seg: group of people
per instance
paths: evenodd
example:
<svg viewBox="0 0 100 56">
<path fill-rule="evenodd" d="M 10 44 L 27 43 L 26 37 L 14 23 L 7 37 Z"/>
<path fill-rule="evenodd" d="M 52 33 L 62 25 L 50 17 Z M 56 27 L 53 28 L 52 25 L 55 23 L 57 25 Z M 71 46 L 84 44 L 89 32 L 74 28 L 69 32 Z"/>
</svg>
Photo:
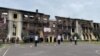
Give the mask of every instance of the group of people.
<svg viewBox="0 0 100 56">
<path fill-rule="evenodd" d="M 39 36 L 37 35 L 34 36 L 34 42 L 35 40 L 34 45 L 35 46 L 37 46 L 39 40 Z M 57 40 L 58 45 L 60 45 L 61 41 L 61 37 L 62 39 L 61 35 L 58 35 L 56 40 Z M 77 38 L 78 37 L 74 36 L 74 44 L 77 45 Z"/>
<path fill-rule="evenodd" d="M 61 40 L 61 35 L 59 35 L 58 34 L 57 39 L 58 44 L 60 44 Z M 74 36 L 74 44 L 77 45 L 77 38 L 78 37 Z"/>
</svg>

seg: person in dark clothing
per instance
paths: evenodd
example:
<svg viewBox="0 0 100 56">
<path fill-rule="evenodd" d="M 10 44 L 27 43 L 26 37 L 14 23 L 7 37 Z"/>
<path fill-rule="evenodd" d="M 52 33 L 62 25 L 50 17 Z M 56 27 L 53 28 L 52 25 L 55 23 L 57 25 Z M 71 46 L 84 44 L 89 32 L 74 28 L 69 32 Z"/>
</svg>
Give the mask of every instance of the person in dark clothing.
<svg viewBox="0 0 100 56">
<path fill-rule="evenodd" d="M 73 41 L 71 37 L 69 40 L 71 43 Z"/>
<path fill-rule="evenodd" d="M 99 40 L 98 36 L 96 41 L 98 42 Z"/>
<path fill-rule="evenodd" d="M 34 42 L 35 46 L 36 48 L 37 46 L 37 44 L 39 39 L 38 35 L 35 35 L 35 44 Z"/>
<path fill-rule="evenodd" d="M 19 43 L 19 38 L 17 36 L 16 42 Z"/>
</svg>

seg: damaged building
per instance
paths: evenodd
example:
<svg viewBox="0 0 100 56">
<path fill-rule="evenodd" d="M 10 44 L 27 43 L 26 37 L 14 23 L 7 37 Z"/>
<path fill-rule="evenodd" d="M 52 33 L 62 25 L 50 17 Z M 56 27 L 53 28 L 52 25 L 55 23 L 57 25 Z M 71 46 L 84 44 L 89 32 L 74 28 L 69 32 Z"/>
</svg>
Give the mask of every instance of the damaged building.
<svg viewBox="0 0 100 56">
<path fill-rule="evenodd" d="M 99 40 L 100 38 L 100 23 L 95 23 L 91 20 L 78 19 L 74 18 L 66 17 L 55 16 L 56 20 L 54 21 L 50 20 L 50 15 L 49 15 L 42 13 L 38 12 L 38 8 L 36 11 L 37 12 L 28 11 L 17 9 L 8 8 L 0 7 L 0 39 L 3 39 L 4 41 L 11 40 L 13 37 L 16 41 L 17 39 L 21 41 L 24 40 L 30 40 L 29 42 L 35 41 L 32 39 L 34 39 L 34 35 L 37 34 L 38 34 L 41 40 L 43 41 L 48 40 L 49 42 L 53 42 L 57 40 L 56 39 L 57 35 L 61 34 L 62 38 L 62 40 L 67 40 L 65 41 L 72 39 L 73 39 L 73 35 L 77 33 L 79 36 L 79 40 L 87 40 L 85 41 L 94 40 Z"/>
</svg>

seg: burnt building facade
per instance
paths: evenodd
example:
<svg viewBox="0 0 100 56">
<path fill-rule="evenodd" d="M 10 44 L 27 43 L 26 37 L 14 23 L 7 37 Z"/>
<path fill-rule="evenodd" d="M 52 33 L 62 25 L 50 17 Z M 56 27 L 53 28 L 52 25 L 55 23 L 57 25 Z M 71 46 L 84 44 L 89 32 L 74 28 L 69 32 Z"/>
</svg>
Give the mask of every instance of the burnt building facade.
<svg viewBox="0 0 100 56">
<path fill-rule="evenodd" d="M 71 36 L 72 31 L 70 30 L 73 29 L 74 29 L 74 24 L 72 28 L 72 22 L 70 18 L 61 17 L 57 16 L 55 16 L 57 21 L 57 35 L 60 35 L 58 34 L 62 35 L 62 38 L 65 39 L 69 40 Z"/>
<path fill-rule="evenodd" d="M 49 27 L 49 17 L 51 16 L 42 13 L 38 13 L 38 10 L 36 10 L 36 12 L 27 11 L 16 9 L 8 8 L 0 7 L 0 19 L 1 23 L 0 21 L 1 30 L 0 28 L 1 32 L 0 30 L 1 33 L 5 31 L 5 39 L 11 40 L 12 38 L 17 39 L 19 39 L 21 41 L 26 37 L 27 38 L 28 36 L 28 38 L 32 36 L 33 35 L 38 34 L 41 38 L 44 37 L 44 33 L 45 34 L 43 29 L 46 27 Z M 1 35 L 3 35 L 2 33 Z"/>
<path fill-rule="evenodd" d="M 4 43 L 6 36 L 7 38 L 8 31 L 8 27 L 7 29 L 8 25 L 8 12 L 6 10 L 2 9 L 0 9 L 0 39 L 2 39 Z"/>
<path fill-rule="evenodd" d="M 95 23 L 91 20 L 78 19 L 74 18 L 68 18 L 64 17 L 56 16 L 57 24 L 57 29 L 58 33 L 57 31 L 58 34 L 62 34 L 62 38 L 65 39 L 69 40 L 72 39 L 73 39 L 74 34 L 78 34 L 79 35 L 79 39 L 82 40 L 90 41 L 91 40 L 96 40 L 100 38 L 99 29 L 100 31 L 100 24 L 99 23 Z M 95 33 L 96 33 L 96 34 L 95 35 Z"/>
<path fill-rule="evenodd" d="M 37 12 L 32 13 L 28 12 L 24 12 L 23 15 L 23 21 L 22 26 L 23 24 L 22 28 L 23 26 L 22 31 L 22 37 L 25 38 L 25 37 L 28 38 L 35 38 L 33 36 L 36 34 L 38 34 L 40 38 L 42 38 L 46 35 L 44 31 L 45 26 L 46 27 L 49 27 L 49 17 L 51 16 L 47 15 L 46 15 L 42 13 L 38 13 L 38 10 L 35 11 Z"/>
<path fill-rule="evenodd" d="M 38 34 L 40 38 L 44 40 L 48 39 L 49 42 L 54 42 L 54 41 L 57 36 L 57 35 L 61 34 L 63 40 L 68 40 L 73 39 L 74 34 L 78 34 L 79 36 L 79 40 L 96 40 L 100 39 L 100 23 L 95 23 L 91 20 L 78 19 L 74 18 L 66 17 L 55 16 L 56 20 L 54 21 L 53 21 L 49 19 L 50 17 L 51 16 L 43 13 L 39 13 L 37 9 L 36 12 L 28 11 L 23 10 L 15 9 L 0 7 L 0 38 L 5 39 L 11 40 L 11 38 L 13 38 L 17 39 L 22 40 L 26 38 L 27 39 L 31 39 L 35 38 L 33 36 L 36 34 Z M 50 40 L 51 39 L 53 40 Z"/>
<path fill-rule="evenodd" d="M 95 40 L 100 40 L 100 23 L 93 23 L 93 31 L 94 37 L 97 39 Z"/>
<path fill-rule="evenodd" d="M 56 41 L 57 33 L 57 22 L 52 20 L 50 21 L 49 22 L 49 28 L 50 30 L 48 38 L 49 42 L 53 42 Z"/>
</svg>

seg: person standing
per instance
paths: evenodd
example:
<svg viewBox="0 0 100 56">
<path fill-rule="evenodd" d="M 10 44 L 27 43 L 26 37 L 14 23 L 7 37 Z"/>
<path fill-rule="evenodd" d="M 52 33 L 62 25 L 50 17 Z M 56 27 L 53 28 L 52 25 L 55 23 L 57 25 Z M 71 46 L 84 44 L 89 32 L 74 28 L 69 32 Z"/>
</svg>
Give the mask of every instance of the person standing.
<svg viewBox="0 0 100 56">
<path fill-rule="evenodd" d="M 37 44 L 39 39 L 38 35 L 35 35 L 35 45 L 34 43 L 35 47 L 37 47 Z"/>
<path fill-rule="evenodd" d="M 60 46 L 61 39 L 61 35 L 58 35 L 57 37 L 57 41 Z"/>
<path fill-rule="evenodd" d="M 74 36 L 74 44 L 77 45 L 77 38 L 78 37 Z"/>
</svg>

